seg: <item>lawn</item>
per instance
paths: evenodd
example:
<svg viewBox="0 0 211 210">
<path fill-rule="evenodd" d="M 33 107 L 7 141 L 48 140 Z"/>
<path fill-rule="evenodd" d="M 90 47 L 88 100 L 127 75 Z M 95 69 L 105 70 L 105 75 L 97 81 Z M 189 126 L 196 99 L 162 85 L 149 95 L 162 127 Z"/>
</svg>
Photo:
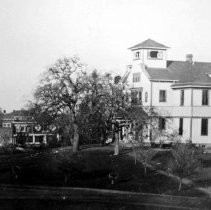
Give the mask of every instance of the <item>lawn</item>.
<svg viewBox="0 0 211 210">
<path fill-rule="evenodd" d="M 193 183 L 195 187 L 210 188 L 211 186 L 211 153 L 203 153 L 201 156 L 201 166 L 196 173 L 187 178 L 191 180 Z M 172 158 L 171 151 L 169 150 L 165 151 L 159 151 L 153 159 L 155 166 L 158 165 L 159 165 L 160 169 L 167 171 L 168 169 L 169 162 Z"/>
<path fill-rule="evenodd" d="M 201 169 L 198 174 L 193 175 L 191 178 L 191 180 L 193 180 L 196 186 L 201 187 L 202 187 L 206 188 L 211 187 L 211 154 L 209 153 L 204 153 L 201 158 L 202 160 L 202 165 Z"/>
<path fill-rule="evenodd" d="M 181 192 L 177 192 L 178 183 L 174 180 L 168 177 L 148 168 L 146 175 L 141 163 L 135 163 L 134 159 L 128 152 L 128 150 L 122 149 L 120 156 L 113 156 L 113 148 L 108 146 L 106 147 L 102 147 L 88 148 L 80 151 L 76 154 L 72 154 L 71 149 L 62 149 L 43 152 L 39 152 L 31 154 L 19 154 L 6 157 L 7 156 L 0 156 L 0 183 L 27 185 L 67 186 L 70 187 L 85 187 L 105 189 L 110 189 L 128 191 L 160 194 L 181 195 L 202 197 L 207 195 L 191 187 L 185 186 Z M 163 158 L 162 154 L 159 158 Z"/>
</svg>

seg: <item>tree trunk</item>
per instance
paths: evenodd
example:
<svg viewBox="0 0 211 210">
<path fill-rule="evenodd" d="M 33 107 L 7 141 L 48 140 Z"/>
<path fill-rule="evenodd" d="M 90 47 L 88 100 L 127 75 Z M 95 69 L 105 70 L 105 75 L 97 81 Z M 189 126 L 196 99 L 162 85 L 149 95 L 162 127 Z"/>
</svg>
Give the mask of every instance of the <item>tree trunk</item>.
<svg viewBox="0 0 211 210">
<path fill-rule="evenodd" d="M 78 126 L 75 122 L 73 125 L 74 130 L 73 145 L 73 151 L 74 153 L 78 151 L 79 149 L 79 137 Z"/>
<path fill-rule="evenodd" d="M 68 181 L 68 177 L 67 174 L 65 174 L 64 179 L 64 185 L 66 186 Z"/>
<path fill-rule="evenodd" d="M 115 134 L 115 142 L 114 155 L 119 155 L 119 134 L 117 131 Z"/>
<path fill-rule="evenodd" d="M 145 164 L 144 168 L 144 172 L 146 176 L 147 170 L 147 166 Z"/>
<path fill-rule="evenodd" d="M 182 178 L 179 178 L 179 184 L 178 191 L 181 191 L 182 185 Z"/>
<path fill-rule="evenodd" d="M 137 162 L 137 155 L 134 147 L 133 149 L 135 162 L 135 166 Z"/>
</svg>

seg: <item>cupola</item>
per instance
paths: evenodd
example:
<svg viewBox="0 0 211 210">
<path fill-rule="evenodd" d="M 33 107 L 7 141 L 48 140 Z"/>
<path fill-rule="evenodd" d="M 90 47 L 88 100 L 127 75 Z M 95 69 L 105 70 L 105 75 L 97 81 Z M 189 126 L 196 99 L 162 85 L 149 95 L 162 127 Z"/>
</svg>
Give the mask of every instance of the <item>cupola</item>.
<svg viewBox="0 0 211 210">
<path fill-rule="evenodd" d="M 167 53 L 168 47 L 153 40 L 149 39 L 145 40 L 145 41 L 134 46 L 129 48 L 129 50 L 131 50 L 133 56 L 133 60 L 134 64 L 143 64 L 148 67 L 151 68 L 166 68 Z"/>
</svg>

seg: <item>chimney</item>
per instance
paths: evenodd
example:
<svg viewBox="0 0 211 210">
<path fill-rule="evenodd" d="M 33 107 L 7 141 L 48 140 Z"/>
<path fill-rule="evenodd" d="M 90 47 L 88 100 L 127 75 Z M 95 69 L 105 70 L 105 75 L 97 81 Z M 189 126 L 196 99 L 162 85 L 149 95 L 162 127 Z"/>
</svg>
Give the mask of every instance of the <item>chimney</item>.
<svg viewBox="0 0 211 210">
<path fill-rule="evenodd" d="M 193 63 L 193 54 L 187 54 L 186 57 L 186 62 Z"/>
</svg>

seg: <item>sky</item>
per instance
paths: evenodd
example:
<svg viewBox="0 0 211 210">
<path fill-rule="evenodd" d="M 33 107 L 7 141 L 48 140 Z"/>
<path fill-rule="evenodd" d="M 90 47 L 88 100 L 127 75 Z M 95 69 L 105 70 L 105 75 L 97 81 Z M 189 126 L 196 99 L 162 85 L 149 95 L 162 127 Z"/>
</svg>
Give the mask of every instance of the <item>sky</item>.
<svg viewBox="0 0 211 210">
<path fill-rule="evenodd" d="M 34 91 L 39 82 L 40 76 L 45 69 L 59 58 L 66 56 L 78 55 L 81 59 L 83 63 L 87 64 L 89 69 L 96 69 L 101 72 L 113 72 L 117 74 L 123 74 L 126 69 L 126 65 L 131 62 L 131 56 L 128 48 L 149 38 L 159 42 L 170 47 L 168 54 L 168 59 L 177 60 L 185 60 L 185 55 L 192 52 L 194 61 L 204 61 L 211 62 L 211 0 L 205 0 L 106 0 L 0 0 L 0 107 L 8 112 L 22 108 L 26 106 L 28 100 L 31 100 Z"/>
</svg>

